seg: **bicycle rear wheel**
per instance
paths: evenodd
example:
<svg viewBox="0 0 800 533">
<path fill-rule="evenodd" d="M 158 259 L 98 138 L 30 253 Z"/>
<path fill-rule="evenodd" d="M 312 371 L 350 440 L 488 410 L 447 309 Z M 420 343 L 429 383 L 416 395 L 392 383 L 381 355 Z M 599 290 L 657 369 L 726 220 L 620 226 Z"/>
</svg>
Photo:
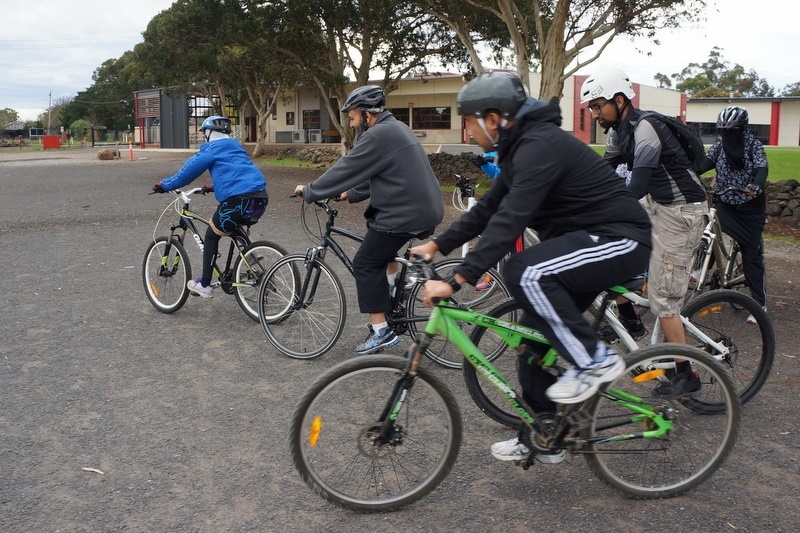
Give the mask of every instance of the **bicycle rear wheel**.
<svg viewBox="0 0 800 533">
<path fill-rule="evenodd" d="M 450 299 L 453 303 L 460 306 L 478 311 L 487 310 L 502 301 L 510 297 L 510 293 L 500 274 L 494 269 L 490 269 L 485 273 L 486 286 L 482 288 L 476 288 L 466 284 Z M 445 367 L 457 369 L 462 368 L 463 358 L 462 354 L 442 336 L 437 336 L 432 340 L 428 349 L 425 354 L 428 358 Z M 431 310 L 425 307 L 422 298 L 423 284 L 417 284 L 409 290 L 406 305 L 407 318 L 416 319 L 429 317 Z M 452 272 L 453 268 L 461 263 L 461 259 L 452 259 L 435 263 L 434 268 L 438 275 L 444 277 Z M 425 321 L 409 322 L 409 331 L 414 339 L 418 332 L 424 327 Z M 467 335 L 473 326 L 469 324 L 459 323 Z"/>
<path fill-rule="evenodd" d="M 583 406 L 592 421 L 581 433 L 578 452 L 584 453 L 589 467 L 602 482 L 634 498 L 665 498 L 683 494 L 707 480 L 723 463 L 733 449 L 740 427 L 741 405 L 732 380 L 723 367 L 708 354 L 688 345 L 664 343 L 645 347 L 626 356 L 628 371 L 606 386 Z M 709 381 L 714 382 L 715 401 L 724 407 L 720 416 L 708 416 L 690 409 L 682 408 L 677 399 L 658 398 L 652 395 L 656 382 L 652 378 L 660 365 L 676 358 L 687 360 L 705 375 L 704 388 Z M 631 438 L 658 429 L 651 412 L 671 422 L 673 429 L 661 438 Z"/>
<path fill-rule="evenodd" d="M 327 264 L 318 259 L 307 261 L 305 255 L 295 254 L 286 256 L 276 262 L 263 278 L 259 291 L 258 302 L 259 319 L 263 332 L 272 345 L 287 356 L 300 359 L 310 359 L 326 353 L 338 340 L 344 328 L 347 312 L 346 301 L 341 282 Z M 305 294 L 300 294 L 305 285 Z"/>
<path fill-rule="evenodd" d="M 289 444 L 293 463 L 307 485 L 319 496 L 340 507 L 361 512 L 375 512 L 395 510 L 419 500 L 435 488 L 448 474 L 456 460 L 462 437 L 461 417 L 455 397 L 437 377 L 425 369 L 421 369 L 396 416 L 390 442 L 377 444 L 376 439 L 380 432 L 382 412 L 394 391 L 396 383 L 405 376 L 406 360 L 395 356 L 373 356 L 351 359 L 336 365 L 317 378 L 304 394 L 291 419 Z"/>
<path fill-rule="evenodd" d="M 691 324 L 710 339 L 724 346 L 724 354 L 717 350 L 689 327 L 686 328 L 687 342 L 695 344 L 719 360 L 729 370 L 743 404 L 747 402 L 761 389 L 768 377 L 773 364 L 776 346 L 774 329 L 770 318 L 760 305 L 750 297 L 732 290 L 719 289 L 705 293 L 692 300 L 682 311 L 682 315 L 689 319 Z M 693 398 L 687 405 L 696 410 L 709 413 L 717 413 L 725 408 L 704 395 L 708 388 L 703 387 L 703 395 Z M 755 319 L 756 324 L 749 324 L 746 320 L 751 313 Z M 701 374 L 701 382 L 710 381 Z"/>
<path fill-rule="evenodd" d="M 169 237 L 159 237 L 149 245 L 145 254 L 142 267 L 142 278 L 145 291 L 152 305 L 160 312 L 169 314 L 175 312 L 185 304 L 189 295 L 187 284 L 191 277 L 191 267 L 188 255 L 176 237 L 170 242 Z"/>
<path fill-rule="evenodd" d="M 258 302 L 259 284 L 264 275 L 276 261 L 287 254 L 286 250 L 279 245 L 268 241 L 256 241 L 246 247 L 236 261 L 234 268 L 235 291 L 234 295 L 240 307 L 252 320 L 258 320 Z"/>
<path fill-rule="evenodd" d="M 519 427 L 521 422 L 506 399 L 499 390 L 470 364 L 465 364 L 462 369 L 462 373 L 468 393 L 474 402 L 483 413 L 501 424 L 515 429 Z M 516 380 L 517 372 L 517 366 L 520 362 L 517 351 L 509 347 L 493 330 L 480 326 L 475 326 L 470 335 L 470 339 L 483 354 L 487 357 L 503 376 L 512 377 Z M 502 319 L 511 322 L 517 322 L 522 313 L 521 306 L 511 297 L 484 313 L 488 316 Z"/>
</svg>

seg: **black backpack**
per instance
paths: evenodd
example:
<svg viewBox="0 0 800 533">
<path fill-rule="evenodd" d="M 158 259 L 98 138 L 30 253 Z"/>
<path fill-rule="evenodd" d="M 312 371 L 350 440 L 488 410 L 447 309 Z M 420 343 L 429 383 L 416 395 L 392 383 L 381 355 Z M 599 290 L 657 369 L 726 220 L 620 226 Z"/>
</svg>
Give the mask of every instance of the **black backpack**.
<svg viewBox="0 0 800 533">
<path fill-rule="evenodd" d="M 673 134 L 680 145 L 685 157 L 676 162 L 685 164 L 697 174 L 699 175 L 701 170 L 701 166 L 705 158 L 705 147 L 700 137 L 696 134 L 684 123 L 673 117 L 661 114 L 655 111 L 641 111 L 640 118 L 653 117 L 665 124 L 672 134 Z"/>
</svg>

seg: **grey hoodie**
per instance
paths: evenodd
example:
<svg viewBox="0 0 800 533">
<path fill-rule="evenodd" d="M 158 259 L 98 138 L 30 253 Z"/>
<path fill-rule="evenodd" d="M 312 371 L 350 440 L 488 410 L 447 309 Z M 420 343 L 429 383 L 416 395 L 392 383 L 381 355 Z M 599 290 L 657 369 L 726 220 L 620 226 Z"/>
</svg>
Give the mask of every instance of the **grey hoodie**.
<svg viewBox="0 0 800 533">
<path fill-rule="evenodd" d="M 444 210 L 442 191 L 430 165 L 427 155 L 416 137 L 407 125 L 399 121 L 387 110 L 379 115 L 377 124 L 361 134 L 352 150 L 341 158 L 321 176 L 303 189 L 303 196 L 307 202 L 338 196 L 344 191 L 348 191 L 348 198 L 351 203 L 370 198 L 370 218 L 374 219 L 372 226 L 376 230 L 391 233 L 408 233 L 417 234 L 433 228 L 442 221 Z"/>
</svg>

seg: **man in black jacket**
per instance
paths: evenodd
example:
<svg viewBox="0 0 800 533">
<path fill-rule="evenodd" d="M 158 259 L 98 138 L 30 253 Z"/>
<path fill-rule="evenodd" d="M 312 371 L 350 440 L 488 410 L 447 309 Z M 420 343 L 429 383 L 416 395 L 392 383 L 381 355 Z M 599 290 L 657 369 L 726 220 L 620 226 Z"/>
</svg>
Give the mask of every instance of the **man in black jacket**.
<svg viewBox="0 0 800 533">
<path fill-rule="evenodd" d="M 611 381 L 624 372 L 625 362 L 598 340 L 597 334 L 582 314 L 599 292 L 643 272 L 650 254 L 650 224 L 647 215 L 613 170 L 590 148 L 560 128 L 561 118 L 559 105 L 528 98 L 520 78 L 508 73 L 490 72 L 471 81 L 458 93 L 458 113 L 464 116 L 477 143 L 486 151 L 497 149 L 501 173 L 476 206 L 437 237 L 412 250 L 420 254 L 447 253 L 480 234 L 481 238 L 448 280 L 427 282 L 424 295 L 428 304 L 433 297 L 447 298 L 464 283 L 476 284 L 482 273 L 500 260 L 527 226 L 537 231 L 542 242 L 510 257 L 503 273 L 511 291 L 525 311 L 525 321 L 542 332 L 552 344 L 574 366 L 555 381 L 535 364 L 518 364 L 524 400 L 538 413 L 556 410 L 552 402 L 569 404 L 582 402 L 594 395 L 602 383 Z M 493 445 L 491 454 L 502 461 L 525 458 L 531 451 L 516 438 Z M 555 463 L 563 459 L 563 450 L 536 454 L 539 461 Z"/>
</svg>

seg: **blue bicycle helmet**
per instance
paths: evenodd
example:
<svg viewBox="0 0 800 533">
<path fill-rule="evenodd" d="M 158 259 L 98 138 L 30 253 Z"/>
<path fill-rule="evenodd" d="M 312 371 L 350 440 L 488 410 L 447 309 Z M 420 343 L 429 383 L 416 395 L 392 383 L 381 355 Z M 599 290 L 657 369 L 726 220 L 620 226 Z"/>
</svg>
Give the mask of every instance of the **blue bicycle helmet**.
<svg viewBox="0 0 800 533">
<path fill-rule="evenodd" d="M 214 131 L 226 134 L 230 134 L 232 130 L 231 127 L 231 122 L 229 118 L 218 116 L 210 116 L 204 120 L 200 127 L 200 131 L 204 132 L 207 130 Z"/>
</svg>

